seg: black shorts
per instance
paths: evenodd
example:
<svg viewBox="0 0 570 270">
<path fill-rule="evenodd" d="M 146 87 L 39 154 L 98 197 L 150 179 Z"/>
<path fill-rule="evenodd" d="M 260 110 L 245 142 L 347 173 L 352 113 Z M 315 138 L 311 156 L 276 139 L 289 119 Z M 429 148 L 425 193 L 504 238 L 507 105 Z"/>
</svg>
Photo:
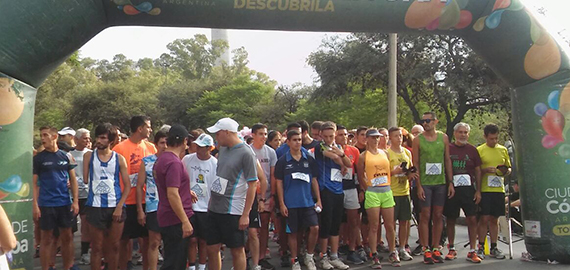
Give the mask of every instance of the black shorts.
<svg viewBox="0 0 570 270">
<path fill-rule="evenodd" d="M 505 216 L 505 194 L 501 192 L 481 192 L 481 200 L 479 206 L 479 215 L 489 215 L 495 217 Z"/>
<path fill-rule="evenodd" d="M 422 208 L 435 206 L 439 206 L 443 207 L 445 205 L 445 201 L 447 197 L 447 187 L 444 183 L 440 185 L 431 185 L 423 186 L 424 193 L 425 197 L 425 200 L 420 200 L 420 205 Z"/>
<path fill-rule="evenodd" d="M 158 223 L 157 211 L 153 211 L 155 212 L 146 213 L 146 228 L 150 231 L 157 233 L 159 233 L 161 232 L 161 228 Z"/>
<path fill-rule="evenodd" d="M 84 215 L 87 213 L 85 212 L 87 207 L 86 205 L 87 199 L 78 199 L 79 209 L 79 215 Z"/>
<path fill-rule="evenodd" d="M 114 207 L 105 208 L 95 207 L 86 207 L 86 218 L 90 225 L 98 229 L 102 230 L 106 230 L 110 228 L 112 224 L 113 220 L 113 214 L 116 208 Z M 124 207 L 121 216 L 121 222 L 124 222 L 126 218 L 126 212 Z"/>
<path fill-rule="evenodd" d="M 318 226 L 318 217 L 316 212 L 313 207 L 309 207 L 305 208 L 288 208 L 288 216 L 286 219 L 286 233 L 295 233 L 299 231 L 303 231 L 305 229 L 309 227 Z"/>
<path fill-rule="evenodd" d="M 446 201 L 443 214 L 448 218 L 455 219 L 460 216 L 460 209 L 462 209 L 466 216 L 475 216 L 477 212 L 477 206 L 474 200 L 475 191 L 474 187 L 470 186 L 464 186 L 460 187 L 455 187 L 455 194 L 450 200 L 449 197 Z"/>
<path fill-rule="evenodd" d="M 245 231 L 239 229 L 239 221 L 240 215 L 222 214 L 212 212 L 208 212 L 207 219 L 207 224 L 208 228 L 206 242 L 207 240 L 207 245 L 224 244 L 229 248 L 237 248 L 245 246 Z"/>
<path fill-rule="evenodd" d="M 249 219 L 250 223 L 249 224 L 249 228 L 261 228 L 261 223 L 258 208 L 258 203 L 257 196 L 256 196 L 253 203 L 252 208 L 249 215 Z"/>
<path fill-rule="evenodd" d="M 192 237 L 196 237 L 202 240 L 206 240 L 207 238 L 208 224 L 208 213 L 206 212 L 194 212 L 194 214 L 190 219 L 191 223 L 193 227 L 193 233 Z"/>
<path fill-rule="evenodd" d="M 411 207 L 410 196 L 405 195 L 407 196 L 394 196 L 395 205 L 394 208 L 394 220 L 402 221 L 406 221 L 411 220 L 412 212 Z"/>
<path fill-rule="evenodd" d="M 72 228 L 74 224 L 78 224 L 77 223 L 75 216 L 71 210 L 71 204 L 66 206 L 52 207 L 45 207 L 39 206 L 40 210 L 41 216 L 39 220 L 40 230 L 54 230 L 58 228 Z"/>
<path fill-rule="evenodd" d="M 138 221 L 138 216 L 137 205 L 126 205 L 126 218 L 124 226 L 123 233 L 121 239 L 125 240 L 126 239 L 133 239 L 141 237 L 148 237 L 148 231 L 145 227 L 140 225 Z M 145 205 L 143 203 L 142 208 L 145 209 Z"/>
<path fill-rule="evenodd" d="M 319 238 L 327 238 L 331 236 L 338 236 L 342 220 L 342 216 L 344 209 L 344 194 L 335 194 L 325 188 L 320 192 L 322 204 L 322 211 L 320 215 L 320 221 Z"/>
</svg>

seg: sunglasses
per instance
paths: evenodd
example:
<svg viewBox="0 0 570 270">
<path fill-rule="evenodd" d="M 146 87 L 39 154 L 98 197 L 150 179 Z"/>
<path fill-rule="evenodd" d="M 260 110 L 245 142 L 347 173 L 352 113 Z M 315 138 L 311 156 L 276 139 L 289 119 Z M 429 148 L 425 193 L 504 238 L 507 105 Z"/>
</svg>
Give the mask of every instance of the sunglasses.
<svg viewBox="0 0 570 270">
<path fill-rule="evenodd" d="M 423 120 L 419 120 L 418 124 L 422 124 L 425 123 L 429 124 L 431 121 L 435 121 L 435 119 L 421 119 Z"/>
</svg>

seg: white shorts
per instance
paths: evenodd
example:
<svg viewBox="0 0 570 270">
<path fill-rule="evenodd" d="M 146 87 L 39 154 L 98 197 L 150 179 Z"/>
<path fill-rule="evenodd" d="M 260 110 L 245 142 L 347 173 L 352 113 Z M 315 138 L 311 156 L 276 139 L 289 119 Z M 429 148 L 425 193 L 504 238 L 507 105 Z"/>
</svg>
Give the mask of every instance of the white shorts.
<svg viewBox="0 0 570 270">
<path fill-rule="evenodd" d="M 360 204 L 358 198 L 358 193 L 356 188 L 353 189 L 345 190 L 344 191 L 344 208 L 348 210 L 360 209 Z"/>
</svg>

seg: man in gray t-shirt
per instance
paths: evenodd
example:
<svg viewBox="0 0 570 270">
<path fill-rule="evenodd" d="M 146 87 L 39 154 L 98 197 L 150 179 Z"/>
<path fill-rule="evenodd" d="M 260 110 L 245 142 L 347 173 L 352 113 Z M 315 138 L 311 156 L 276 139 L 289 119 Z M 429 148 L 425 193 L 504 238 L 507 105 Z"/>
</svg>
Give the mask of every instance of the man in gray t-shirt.
<svg viewBox="0 0 570 270">
<path fill-rule="evenodd" d="M 252 134 L 253 140 L 251 147 L 253 150 L 267 180 L 267 189 L 265 193 L 258 196 L 259 204 L 263 206 L 259 213 L 260 218 L 259 241 L 259 258 L 265 258 L 269 235 L 269 224 L 271 212 L 272 212 L 275 205 L 272 194 L 275 194 L 276 190 L 274 176 L 275 165 L 277 162 L 277 156 L 274 149 L 265 144 L 267 137 L 267 126 L 260 123 L 252 125 Z M 268 260 L 263 259 L 258 262 L 262 269 L 274 269 L 273 265 L 270 264 Z M 255 259 L 259 259 L 252 255 L 252 260 L 255 266 Z"/>
<path fill-rule="evenodd" d="M 222 118 L 215 125 L 206 129 L 211 133 L 215 133 L 217 141 L 220 147 L 216 172 L 217 176 L 211 187 L 211 196 L 208 208 L 208 231 L 207 238 L 209 263 L 208 270 L 221 270 L 221 263 L 219 250 L 223 242 L 230 249 L 233 256 L 233 266 L 235 270 L 246 270 L 246 257 L 244 248 L 245 240 L 244 230 L 249 226 L 249 216 L 253 203 L 256 191 L 257 180 L 256 159 L 253 152 L 238 138 L 237 133 L 239 124 L 231 118 Z"/>
</svg>

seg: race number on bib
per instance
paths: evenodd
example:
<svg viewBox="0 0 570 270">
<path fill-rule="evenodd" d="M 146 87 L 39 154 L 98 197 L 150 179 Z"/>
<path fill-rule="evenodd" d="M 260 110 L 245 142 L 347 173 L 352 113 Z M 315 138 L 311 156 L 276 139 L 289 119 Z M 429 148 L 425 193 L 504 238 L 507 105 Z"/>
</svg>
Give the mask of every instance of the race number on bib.
<svg viewBox="0 0 570 270">
<path fill-rule="evenodd" d="M 388 177 L 386 176 L 378 176 L 380 177 L 373 178 L 371 182 L 372 186 L 374 186 L 374 187 L 386 185 L 388 182 Z"/>
<path fill-rule="evenodd" d="M 426 163 L 425 170 L 426 168 L 425 173 L 427 175 L 441 175 L 442 173 L 442 163 Z"/>
<path fill-rule="evenodd" d="M 212 184 L 211 191 L 219 194 L 224 195 L 228 184 L 228 180 L 221 177 L 217 177 L 217 178 Z"/>
<path fill-rule="evenodd" d="M 131 186 L 132 188 L 137 186 L 138 178 L 138 173 L 133 174 L 129 175 L 130 183 L 131 181 Z"/>
<path fill-rule="evenodd" d="M 200 198 L 205 198 L 207 190 L 207 185 L 202 183 L 196 183 L 192 188 L 191 186 L 191 190 L 195 192 L 197 197 Z"/>
<path fill-rule="evenodd" d="M 331 168 L 331 181 L 336 182 L 342 182 L 343 176 L 340 170 L 339 169 Z"/>
<path fill-rule="evenodd" d="M 306 182 L 310 182 L 310 178 L 309 174 L 299 172 L 296 172 L 292 173 L 292 179 L 297 180 L 305 181 Z"/>
<path fill-rule="evenodd" d="M 453 181 L 454 187 L 469 186 L 471 186 L 471 182 L 470 175 L 466 174 L 461 174 L 457 175 L 454 175 L 453 177 Z"/>
<path fill-rule="evenodd" d="M 498 176 L 494 175 L 490 175 L 489 177 L 488 175 L 487 183 L 488 187 L 502 187 L 503 185 L 503 177 Z"/>
<path fill-rule="evenodd" d="M 343 179 L 346 180 L 352 180 L 353 170 L 353 168 L 348 168 L 346 173 L 343 175 Z"/>
</svg>

